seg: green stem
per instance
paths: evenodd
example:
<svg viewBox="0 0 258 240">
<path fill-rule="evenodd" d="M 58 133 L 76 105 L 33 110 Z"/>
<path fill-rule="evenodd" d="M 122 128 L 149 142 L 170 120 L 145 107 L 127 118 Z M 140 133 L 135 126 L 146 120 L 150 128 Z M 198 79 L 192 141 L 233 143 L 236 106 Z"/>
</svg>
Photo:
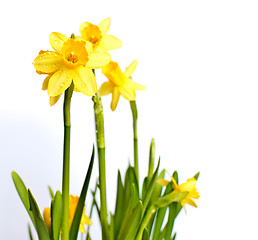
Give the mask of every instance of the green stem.
<svg viewBox="0 0 258 240">
<path fill-rule="evenodd" d="M 147 226 L 151 218 L 156 211 L 156 208 L 152 206 L 150 206 L 145 215 L 140 225 L 140 227 L 138 231 L 137 235 L 135 239 L 137 240 L 141 240 L 142 239 L 142 235 L 144 230 Z"/>
<path fill-rule="evenodd" d="M 71 128 L 70 119 L 70 111 L 71 99 L 73 91 L 73 82 L 71 85 L 65 92 L 63 111 L 64 115 L 64 141 L 63 162 L 63 171 L 62 188 L 63 208 L 62 229 L 62 234 L 61 239 L 64 240 L 69 240 L 69 184 L 70 162 L 70 126 Z"/>
<path fill-rule="evenodd" d="M 134 101 L 130 101 L 130 105 L 132 113 L 133 121 L 133 126 L 134 142 L 134 167 L 137 179 L 139 182 L 139 176 L 138 155 L 138 145 L 137 128 L 137 118 L 138 118 L 136 102 Z"/>
<path fill-rule="evenodd" d="M 103 108 L 101 98 L 97 92 L 93 98 L 92 97 L 94 104 L 95 122 L 96 132 L 96 137 L 98 150 L 99 170 L 99 175 L 100 197 L 100 213 L 102 232 L 102 239 L 105 240 L 109 240 L 109 233 L 108 226 L 107 213 L 106 192 L 106 186 L 105 165 L 105 148 L 104 129 L 104 125 Z"/>
</svg>

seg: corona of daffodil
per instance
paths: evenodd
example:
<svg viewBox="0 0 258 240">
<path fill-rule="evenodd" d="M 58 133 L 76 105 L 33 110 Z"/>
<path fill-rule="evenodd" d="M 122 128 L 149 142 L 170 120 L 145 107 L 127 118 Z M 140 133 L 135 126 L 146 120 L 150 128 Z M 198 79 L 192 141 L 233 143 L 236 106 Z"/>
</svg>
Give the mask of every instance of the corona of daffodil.
<svg viewBox="0 0 258 240">
<path fill-rule="evenodd" d="M 77 196 L 70 195 L 69 198 L 69 226 L 70 228 L 74 217 L 74 216 L 79 199 L 79 197 Z M 88 225 L 92 225 L 90 218 L 85 215 L 85 208 L 82 215 L 80 224 L 79 229 L 80 232 L 85 233 L 85 231 L 84 224 Z M 50 208 L 45 208 L 43 213 L 43 217 L 46 225 L 50 230 L 51 226 L 51 212 Z"/>
<path fill-rule="evenodd" d="M 112 35 L 108 35 L 107 33 L 110 27 L 110 22 L 111 22 L 110 18 L 106 18 L 97 25 L 94 25 L 88 22 L 85 22 L 80 25 L 80 29 L 81 37 L 82 39 L 91 43 L 93 48 L 93 51 L 106 51 L 116 49 L 121 47 L 122 46 L 122 42 L 118 39 Z"/>
<path fill-rule="evenodd" d="M 135 100 L 136 95 L 135 92 L 137 90 L 144 90 L 146 86 L 144 86 L 133 81 L 132 82 L 131 76 L 133 72 L 134 72 L 137 65 L 137 61 L 135 60 L 127 67 L 124 73 L 121 70 L 118 64 L 118 63 L 112 61 L 108 64 L 102 68 L 102 73 L 107 77 L 109 81 L 103 83 L 99 90 L 100 95 L 103 96 L 107 95 L 111 93 L 113 93 L 112 94 L 111 108 L 113 112 L 115 110 L 119 100 L 121 94 L 125 99 L 131 101 Z"/>
<path fill-rule="evenodd" d="M 92 96 L 96 93 L 97 89 L 96 81 L 93 73 L 91 69 L 100 68 L 109 63 L 112 57 L 106 52 L 93 52 L 92 46 L 90 43 L 83 40 L 68 38 L 62 34 L 54 32 L 50 34 L 50 44 L 55 51 L 41 51 L 34 61 L 33 64 L 39 74 L 46 74 L 48 75 L 43 84 L 43 89 L 47 88 L 49 96 L 54 98 L 53 103 L 58 100 L 59 96 L 70 86 L 73 81 L 75 90 L 84 93 L 85 95 Z"/>
<path fill-rule="evenodd" d="M 185 204 L 188 204 L 192 206 L 197 207 L 197 205 L 194 201 L 193 199 L 198 199 L 200 196 L 196 188 L 196 182 L 197 182 L 195 178 L 191 178 L 186 181 L 186 182 L 179 185 L 178 185 L 175 180 L 171 175 L 171 180 L 173 184 L 173 193 L 186 192 L 188 192 L 188 194 L 185 199 L 184 198 L 181 202 L 181 204 L 185 209 Z M 165 186 L 170 182 L 164 179 L 158 179 L 157 181 L 160 185 Z"/>
</svg>

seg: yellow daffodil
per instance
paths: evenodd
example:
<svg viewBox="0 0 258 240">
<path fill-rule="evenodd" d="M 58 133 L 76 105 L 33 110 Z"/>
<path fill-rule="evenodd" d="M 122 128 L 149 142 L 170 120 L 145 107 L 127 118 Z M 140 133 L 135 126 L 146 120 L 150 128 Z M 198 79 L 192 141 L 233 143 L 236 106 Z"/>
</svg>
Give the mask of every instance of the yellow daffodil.
<svg viewBox="0 0 258 240">
<path fill-rule="evenodd" d="M 185 209 L 185 204 L 188 204 L 192 206 L 197 207 L 197 205 L 194 201 L 193 199 L 197 199 L 200 197 L 198 192 L 197 191 L 196 186 L 196 182 L 197 182 L 195 178 L 191 178 L 186 181 L 186 182 L 179 185 L 178 185 L 175 180 L 171 175 L 171 180 L 173 184 L 173 193 L 186 192 L 188 192 L 188 194 L 185 199 L 184 198 L 181 202 L 181 204 Z M 168 181 L 164 179 L 158 179 L 157 181 L 160 185 L 164 186 L 168 186 L 166 185 L 171 181 Z"/>
<path fill-rule="evenodd" d="M 97 25 L 94 25 L 88 22 L 85 22 L 80 25 L 80 31 L 82 39 L 91 43 L 93 48 L 93 52 L 102 50 L 106 51 L 116 49 L 121 47 L 122 46 L 122 42 L 118 39 L 112 35 L 108 35 L 107 33 L 110 27 L 110 22 L 111 22 L 110 18 L 106 18 Z"/>
<path fill-rule="evenodd" d="M 113 112 L 115 110 L 119 100 L 120 95 L 121 95 L 126 99 L 130 101 L 134 101 L 136 96 L 135 91 L 138 90 L 144 90 L 146 86 L 144 86 L 133 81 L 132 82 L 131 76 L 133 72 L 134 72 L 137 65 L 137 61 L 135 60 L 127 67 L 124 73 L 121 70 L 118 64 L 118 63 L 112 61 L 108 64 L 102 68 L 102 73 L 107 77 L 109 81 L 103 83 L 99 90 L 100 95 L 103 96 L 107 95 L 111 93 L 113 93 L 112 94 L 111 108 Z"/>
<path fill-rule="evenodd" d="M 47 74 L 43 88 L 47 87 L 49 96 L 52 97 L 59 97 L 71 84 L 73 82 L 76 90 L 85 94 L 85 95 L 92 96 L 96 93 L 97 87 L 94 75 L 91 69 L 100 68 L 110 62 L 111 56 L 107 53 L 94 53 L 91 44 L 83 40 L 68 38 L 62 34 L 54 32 L 50 34 L 50 43 L 55 51 L 41 51 L 34 61 L 33 64 L 39 74 Z"/>
<path fill-rule="evenodd" d="M 79 199 L 79 197 L 77 196 L 70 195 L 69 198 L 69 226 L 70 228 L 74 217 L 74 216 Z M 84 224 L 88 225 L 92 225 L 90 218 L 85 215 L 85 208 L 84 208 L 80 223 L 79 230 L 80 232 L 85 233 L 85 231 Z M 50 208 L 45 208 L 43 213 L 43 217 L 46 225 L 50 230 L 51 226 L 51 212 Z"/>
</svg>

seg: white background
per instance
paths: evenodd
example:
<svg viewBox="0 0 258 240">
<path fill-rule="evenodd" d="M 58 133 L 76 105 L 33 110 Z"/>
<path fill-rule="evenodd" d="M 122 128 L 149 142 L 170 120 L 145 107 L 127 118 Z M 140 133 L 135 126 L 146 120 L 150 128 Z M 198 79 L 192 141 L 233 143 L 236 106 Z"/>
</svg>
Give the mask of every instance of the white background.
<svg viewBox="0 0 258 240">
<path fill-rule="evenodd" d="M 62 146 L 63 142 L 62 99 L 53 107 L 49 106 L 47 93 L 41 90 L 43 77 L 36 74 L 32 62 L 40 50 L 52 50 L 48 38 L 49 34 L 54 31 L 60 32 L 68 36 L 72 33 L 78 34 L 80 23 L 87 21 L 97 24 L 107 16 L 112 20 L 109 32 L 123 41 L 122 49 L 110 51 L 114 61 L 118 61 L 123 71 L 135 58 L 139 61 L 133 79 L 147 87 L 146 91 L 137 93 L 136 99 L 139 113 L 138 127 L 140 170 L 141 180 L 147 172 L 148 150 L 151 138 L 155 137 L 156 147 L 156 159 L 161 156 L 161 167 L 171 172 L 178 169 L 180 182 L 185 181 L 199 171 L 201 172 L 197 187 L 201 197 L 197 200 L 198 208 L 187 207 L 187 215 L 182 212 L 178 218 L 175 226 L 178 240 L 258 239 L 257 227 L 258 199 L 257 185 L 258 105 L 258 2 L 249 0 L 212 0 L 128 1 L 91 1 L 87 0 L 61 1 L 2 1 L 0 5 L 1 34 L 0 39 L 0 64 L 1 68 L 0 103 L 0 187 L 1 191 L 0 204 L 0 239 L 28 239 L 27 226 L 29 219 L 25 210 L 18 197 L 11 179 L 11 170 L 17 171 L 32 191 L 42 210 L 51 203 L 47 188 L 49 183 L 54 190 L 61 189 Z M 133 160 L 132 122 L 129 104 L 126 100 L 121 99 L 115 112 L 109 109 L 111 96 L 103 98 L 105 116 L 107 159 L 107 184 L 108 206 L 113 213 L 117 172 L 120 168 L 123 175 L 129 161 Z M 71 194 L 79 195 L 91 154 L 92 145 L 95 140 L 93 115 L 91 98 L 75 92 L 72 101 Z M 93 217 L 92 239 L 100 239 L 100 235 L 97 218 Z M 97 176 L 98 166 L 96 160 L 92 180 L 91 189 Z M 105 80 L 99 69 L 97 73 L 98 86 Z M 90 204 L 90 196 L 86 204 Z"/>
</svg>

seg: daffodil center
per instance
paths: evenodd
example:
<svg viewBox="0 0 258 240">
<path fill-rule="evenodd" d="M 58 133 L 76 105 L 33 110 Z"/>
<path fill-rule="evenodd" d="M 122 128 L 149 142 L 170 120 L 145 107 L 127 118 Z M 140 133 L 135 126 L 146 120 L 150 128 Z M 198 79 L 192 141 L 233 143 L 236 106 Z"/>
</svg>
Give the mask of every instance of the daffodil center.
<svg viewBox="0 0 258 240">
<path fill-rule="evenodd" d="M 65 64 L 70 67 L 72 68 L 77 67 L 80 65 L 85 66 L 85 65 L 88 60 L 88 54 L 86 50 L 85 43 L 84 41 L 76 40 L 72 39 L 68 39 L 68 40 L 64 42 L 62 49 L 64 60 Z"/>
<path fill-rule="evenodd" d="M 69 61 L 73 63 L 77 63 L 79 58 L 77 55 L 76 56 L 74 52 L 70 52 L 72 53 L 68 54 L 67 59 L 67 61 Z"/>
<path fill-rule="evenodd" d="M 84 28 L 82 29 L 81 34 L 83 39 L 92 43 L 94 45 L 92 46 L 99 44 L 100 40 L 102 39 L 102 35 L 100 30 L 99 27 L 90 23 L 86 23 Z"/>
</svg>

